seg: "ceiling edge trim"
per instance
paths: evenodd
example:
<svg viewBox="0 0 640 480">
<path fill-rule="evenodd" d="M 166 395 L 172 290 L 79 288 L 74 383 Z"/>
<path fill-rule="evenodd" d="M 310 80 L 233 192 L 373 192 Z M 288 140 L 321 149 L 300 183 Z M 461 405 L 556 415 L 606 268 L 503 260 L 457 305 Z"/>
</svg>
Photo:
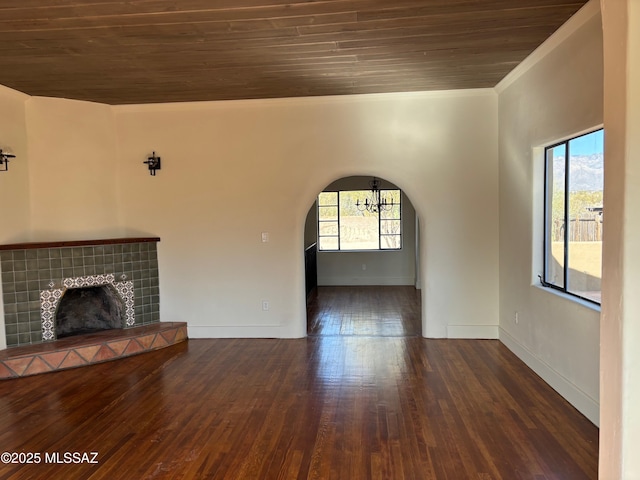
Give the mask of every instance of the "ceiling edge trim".
<svg viewBox="0 0 640 480">
<path fill-rule="evenodd" d="M 270 106 L 287 105 L 353 103 L 376 101 L 387 101 L 393 99 L 435 98 L 493 96 L 497 95 L 494 88 L 477 88 L 474 89 L 432 90 L 427 91 L 395 92 L 342 95 L 298 97 L 288 97 L 256 99 L 219 100 L 184 102 L 178 102 L 112 105 L 113 110 L 118 113 L 144 111 L 157 111 L 170 110 L 174 111 L 187 110 L 209 109 L 213 106 L 222 108 L 234 106 Z"/>
</svg>

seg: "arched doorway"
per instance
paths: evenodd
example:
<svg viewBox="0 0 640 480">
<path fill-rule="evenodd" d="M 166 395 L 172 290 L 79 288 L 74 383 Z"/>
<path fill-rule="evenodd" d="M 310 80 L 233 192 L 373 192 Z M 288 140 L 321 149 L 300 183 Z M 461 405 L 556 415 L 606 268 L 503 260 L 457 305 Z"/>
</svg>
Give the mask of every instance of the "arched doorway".
<svg viewBox="0 0 640 480">
<path fill-rule="evenodd" d="M 396 185 L 383 179 L 376 179 L 376 185 L 387 204 L 382 213 L 366 211 L 363 206 L 371 196 L 372 176 L 349 176 L 338 179 L 326 186 L 308 211 L 305 223 L 305 277 L 307 301 L 307 335 L 330 334 L 400 336 L 422 335 L 422 318 L 419 258 L 419 225 L 415 208 L 406 194 Z"/>
</svg>

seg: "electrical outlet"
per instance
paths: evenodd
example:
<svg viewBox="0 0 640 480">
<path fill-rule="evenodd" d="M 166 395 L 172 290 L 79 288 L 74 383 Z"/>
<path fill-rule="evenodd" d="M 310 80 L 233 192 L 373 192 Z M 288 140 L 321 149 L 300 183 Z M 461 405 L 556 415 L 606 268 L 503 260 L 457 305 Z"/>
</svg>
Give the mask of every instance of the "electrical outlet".
<svg viewBox="0 0 640 480">
<path fill-rule="evenodd" d="M 514 321 L 516 325 L 519 323 L 519 313 L 516 311 L 514 315 Z"/>
<path fill-rule="evenodd" d="M 362 264 L 362 270 L 365 271 L 366 271 L 367 267 L 367 266 L 366 264 Z"/>
<path fill-rule="evenodd" d="M 264 311 L 268 311 L 270 306 L 269 301 L 265 300 L 264 300 L 262 302 L 262 310 Z"/>
<path fill-rule="evenodd" d="M 262 232 L 261 235 L 261 239 L 262 243 L 268 243 L 269 241 L 269 233 L 267 232 Z"/>
</svg>

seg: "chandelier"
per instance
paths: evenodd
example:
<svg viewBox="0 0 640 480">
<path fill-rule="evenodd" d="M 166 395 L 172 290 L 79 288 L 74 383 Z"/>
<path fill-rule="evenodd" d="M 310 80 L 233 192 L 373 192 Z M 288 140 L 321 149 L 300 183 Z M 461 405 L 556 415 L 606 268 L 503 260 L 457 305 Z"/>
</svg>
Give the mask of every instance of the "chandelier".
<svg viewBox="0 0 640 480">
<path fill-rule="evenodd" d="M 359 198 L 356 202 L 356 206 L 359 211 L 367 211 L 373 213 L 379 213 L 384 211 L 393 209 L 394 203 L 393 197 L 389 202 L 386 198 L 381 197 L 379 186 L 379 180 L 374 177 L 369 183 L 371 190 L 368 198 L 366 198 L 362 204 Z"/>
</svg>

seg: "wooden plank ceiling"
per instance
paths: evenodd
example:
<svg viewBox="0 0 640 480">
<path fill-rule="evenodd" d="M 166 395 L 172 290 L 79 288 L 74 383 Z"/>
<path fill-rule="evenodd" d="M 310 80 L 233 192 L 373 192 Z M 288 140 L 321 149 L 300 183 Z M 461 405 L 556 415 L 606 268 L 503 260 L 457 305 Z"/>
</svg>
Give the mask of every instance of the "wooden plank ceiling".
<svg viewBox="0 0 640 480">
<path fill-rule="evenodd" d="M 3 0 L 0 5 L 0 83 L 28 94 L 120 104 L 333 95 L 493 87 L 584 4 L 586 0 L 178 0 Z"/>
</svg>

